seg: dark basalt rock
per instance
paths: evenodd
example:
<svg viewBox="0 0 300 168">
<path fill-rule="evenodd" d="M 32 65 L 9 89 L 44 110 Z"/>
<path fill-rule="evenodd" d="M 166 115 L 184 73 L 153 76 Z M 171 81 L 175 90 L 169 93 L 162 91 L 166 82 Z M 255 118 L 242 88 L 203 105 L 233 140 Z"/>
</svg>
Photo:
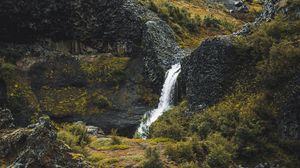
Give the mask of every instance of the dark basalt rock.
<svg viewBox="0 0 300 168">
<path fill-rule="evenodd" d="M 300 99 L 300 90 L 299 85 L 300 87 L 300 77 L 298 74 L 297 77 L 296 75 L 289 86 L 288 84 L 288 89 L 290 93 L 290 95 L 287 100 L 285 104 L 282 108 L 283 113 L 282 118 L 279 124 L 282 137 L 290 139 L 300 139 L 300 103 L 299 105 Z"/>
<path fill-rule="evenodd" d="M 233 45 L 229 37 L 217 37 L 208 39 L 202 43 L 200 47 L 193 52 L 189 57 L 184 58 L 182 65 L 182 70 L 181 79 L 185 84 L 185 94 L 188 99 L 191 111 L 198 110 L 204 108 L 209 105 L 216 103 L 223 95 L 229 91 L 231 85 L 234 80 L 235 68 L 233 68 L 239 64 L 238 60 L 234 56 L 235 54 Z"/>
<path fill-rule="evenodd" d="M 47 119 L 40 118 L 39 123 L 30 126 L 26 128 L 22 128 L 9 130 L 0 130 L 0 158 L 5 159 L 7 158 L 7 161 L 11 160 L 10 162 L 11 164 L 7 167 L 16 168 L 34 168 L 43 167 L 47 168 L 58 167 L 74 167 L 83 168 L 89 166 L 81 160 L 73 160 L 70 154 L 71 150 L 60 141 L 56 140 L 56 131 L 53 125 Z"/>
<path fill-rule="evenodd" d="M 2 105 L 6 104 L 7 98 L 7 91 L 6 84 L 4 80 L 0 79 L 0 106 L 4 106 Z"/>
<path fill-rule="evenodd" d="M 177 46 L 174 33 L 167 24 L 163 21 L 160 20 L 152 21 L 153 20 L 146 22 L 143 35 L 143 40 L 142 42 L 143 50 L 145 54 L 144 58 L 145 66 L 145 71 L 151 82 L 155 83 L 159 89 L 163 85 L 165 71 L 170 68 L 170 66 L 174 64 L 184 57 L 184 53 L 182 49 Z"/>
<path fill-rule="evenodd" d="M 15 127 L 14 126 L 14 119 L 10 110 L 8 109 L 4 109 L 0 107 L 0 129 L 11 128 Z"/>
<path fill-rule="evenodd" d="M 132 132 L 138 124 L 144 113 L 147 108 L 141 101 L 142 99 L 138 92 L 140 85 L 146 86 L 159 94 L 164 80 L 165 71 L 174 63 L 185 55 L 175 42 L 175 36 L 173 30 L 153 12 L 140 5 L 134 0 L 80 0 L 60 1 L 44 0 L 46 1 L 32 0 L 4 0 L 0 2 L 0 21 L 3 23 L 0 29 L 0 54 L 6 57 L 8 61 L 21 63 L 20 69 L 24 70 L 24 75 L 30 80 L 31 86 L 37 99 L 39 100 L 39 91 L 41 87 L 45 86 L 53 88 L 70 87 L 84 88 L 92 92 L 96 86 L 87 86 L 87 82 L 84 75 L 80 70 L 78 62 L 76 60 L 77 55 L 82 55 L 106 53 L 111 53 L 115 56 L 126 56 L 131 58 L 125 73 L 127 78 L 119 92 L 106 96 L 119 106 L 112 108 L 117 111 L 115 116 L 111 115 L 97 116 L 106 121 L 110 121 L 111 117 L 116 117 L 117 124 L 106 123 L 109 125 L 104 129 L 118 128 Z M 54 73 L 53 79 L 46 77 L 51 70 L 62 73 Z M 133 115 L 129 112 L 131 107 L 136 108 L 141 108 L 142 110 L 136 111 Z M 102 123 L 93 120 L 97 126 L 103 127 Z M 73 71 L 63 72 L 64 66 Z M 82 121 L 82 117 L 71 116 L 71 117 Z M 129 96 L 124 101 L 124 95 Z M 29 63 L 23 66 L 24 62 Z M 63 56 L 68 54 L 68 58 Z"/>
<path fill-rule="evenodd" d="M 235 33 L 233 34 L 238 35 L 246 35 L 250 33 L 253 27 L 255 27 L 259 25 L 264 22 L 267 22 L 273 19 L 278 11 L 278 4 L 279 0 L 266 0 L 264 1 L 263 10 L 259 16 L 260 17 L 257 17 L 253 23 L 248 23 L 244 25 L 242 29 Z"/>
<path fill-rule="evenodd" d="M 164 73 L 171 65 L 175 60 L 176 55 L 182 57 L 182 53 L 176 44 L 174 34 L 172 30 L 165 22 L 161 21 L 157 15 L 140 5 L 134 0 L 91 0 L 49 1 L 51 0 L 41 1 L 36 0 L 30 1 L 29 0 L 15 1 L 5 0 L 0 2 L 0 20 L 3 24 L 0 30 L 0 41 L 9 42 L 21 42 L 26 43 L 37 42 L 38 38 L 53 41 L 45 45 L 51 48 L 72 52 L 74 54 L 80 53 L 85 54 L 91 51 L 105 53 L 109 52 L 115 55 L 129 56 L 134 58 L 139 57 L 145 58 L 144 65 L 139 65 L 145 67 L 145 77 L 156 85 L 160 85 L 163 81 Z M 0 53 L 10 53 L 0 50 Z M 160 91 L 160 87 L 155 90 Z"/>
</svg>

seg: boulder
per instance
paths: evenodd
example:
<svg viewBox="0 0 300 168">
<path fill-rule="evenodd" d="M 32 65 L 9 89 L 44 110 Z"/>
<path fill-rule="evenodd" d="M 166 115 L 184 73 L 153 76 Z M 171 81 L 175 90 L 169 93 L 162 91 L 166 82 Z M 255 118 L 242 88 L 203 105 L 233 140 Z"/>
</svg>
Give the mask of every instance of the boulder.
<svg viewBox="0 0 300 168">
<path fill-rule="evenodd" d="M 225 36 L 220 37 L 216 37 L 205 40 L 191 55 L 183 59 L 182 67 L 181 80 L 185 83 L 183 88 L 189 103 L 190 109 L 192 111 L 199 110 L 204 108 L 215 103 L 226 93 L 230 90 L 231 85 L 234 80 L 235 68 L 239 63 L 238 59 L 235 59 L 234 47 L 229 37 Z"/>
<path fill-rule="evenodd" d="M 89 166 L 81 160 L 75 160 L 72 158 L 71 151 L 65 144 L 57 140 L 56 130 L 49 120 L 42 118 L 40 118 L 39 122 L 32 127 L 15 129 L 6 131 L 2 130 L 0 132 L 0 158 L 6 160 L 11 164 L 7 167 L 16 168 L 34 168 L 43 167 L 47 168 L 58 167 L 77 167 L 84 168 Z"/>
</svg>

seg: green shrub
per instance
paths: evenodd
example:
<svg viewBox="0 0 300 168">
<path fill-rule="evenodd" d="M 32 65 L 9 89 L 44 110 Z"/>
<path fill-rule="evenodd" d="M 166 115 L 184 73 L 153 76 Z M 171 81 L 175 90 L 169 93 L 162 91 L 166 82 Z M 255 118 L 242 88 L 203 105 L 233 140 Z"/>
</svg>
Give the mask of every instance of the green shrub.
<svg viewBox="0 0 300 168">
<path fill-rule="evenodd" d="M 178 163 L 196 162 L 200 163 L 203 162 L 208 151 L 207 147 L 204 143 L 200 142 L 198 138 L 196 136 L 192 136 L 194 137 L 190 140 L 185 142 L 179 142 L 175 144 L 168 145 L 166 149 L 166 153 L 165 154 L 172 160 Z"/>
<path fill-rule="evenodd" d="M 203 21 L 205 26 L 208 27 L 216 28 L 220 28 L 221 22 L 221 21 L 217 19 L 213 16 L 212 15 L 210 16 L 205 16 Z"/>
<path fill-rule="evenodd" d="M 90 98 L 91 101 L 93 105 L 100 109 L 109 108 L 113 105 L 112 104 L 108 99 L 108 98 L 104 96 L 97 93 L 93 93 L 93 94 Z"/>
<path fill-rule="evenodd" d="M 177 7 L 173 5 L 173 4 L 169 2 L 165 2 L 160 4 L 156 4 L 154 1 L 150 0 L 148 3 L 148 8 L 158 14 L 160 18 L 164 20 L 169 23 L 176 33 L 182 33 L 181 28 L 179 27 L 181 27 L 185 29 L 191 33 L 200 33 L 201 20 L 200 16 L 192 16 L 190 12 L 186 9 Z"/>
<path fill-rule="evenodd" d="M 58 137 L 69 145 L 69 146 L 73 147 L 77 146 L 81 146 L 81 147 L 86 145 L 90 142 L 90 138 L 87 132 L 86 124 L 79 122 L 71 124 L 63 124 L 61 129 L 60 129 L 58 133 Z"/>
<path fill-rule="evenodd" d="M 4 60 L 5 59 L 0 57 L 0 78 L 7 79 L 9 79 L 11 76 L 12 78 L 13 72 L 15 72 L 16 68 L 15 65 L 9 63 Z"/>
<path fill-rule="evenodd" d="M 209 148 L 208 147 L 209 151 L 208 154 L 204 163 L 205 164 L 209 165 L 212 168 L 216 167 L 221 168 L 229 168 L 231 164 L 232 166 L 234 155 L 235 157 L 236 146 L 235 144 L 231 142 L 226 139 L 220 134 L 216 133 L 217 134 L 213 134 L 209 135 L 206 141 L 207 141 Z"/>
<path fill-rule="evenodd" d="M 180 163 L 179 168 L 198 168 L 199 167 L 197 163 L 193 162 L 186 162 L 181 164 Z"/>
<path fill-rule="evenodd" d="M 111 144 L 114 145 L 120 145 L 122 143 L 120 138 L 118 137 L 117 132 L 119 130 L 115 129 L 112 129 L 111 132 L 111 136 L 112 134 L 111 139 Z"/>
<path fill-rule="evenodd" d="M 161 161 L 159 153 L 156 148 L 152 148 L 151 147 L 147 148 L 145 152 L 145 156 L 147 160 L 143 163 L 143 167 L 146 168 L 163 168 L 164 166 L 163 167 L 163 162 Z"/>
<path fill-rule="evenodd" d="M 187 101 L 182 101 L 179 106 L 177 106 L 166 112 L 165 112 L 163 116 L 159 118 L 156 122 L 151 125 L 149 132 L 149 137 L 159 137 L 170 138 L 176 140 L 182 140 L 187 134 L 186 130 L 184 128 L 188 119 L 186 118 L 184 112 L 186 111 L 187 105 Z"/>
</svg>

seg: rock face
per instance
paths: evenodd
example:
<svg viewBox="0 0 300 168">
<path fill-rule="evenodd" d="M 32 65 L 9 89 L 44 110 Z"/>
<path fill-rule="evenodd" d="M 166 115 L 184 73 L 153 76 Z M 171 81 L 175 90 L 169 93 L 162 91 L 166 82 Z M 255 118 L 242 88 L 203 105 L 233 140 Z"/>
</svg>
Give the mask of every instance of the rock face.
<svg viewBox="0 0 300 168">
<path fill-rule="evenodd" d="M 109 1 L 105 0 L 73 0 L 66 2 L 54 2 L 49 0 L 41 2 L 37 0 L 31 1 L 25 0 L 21 3 L 18 1 L 4 1 L 0 2 L 0 19 L 4 26 L 1 27 L 1 41 L 10 41 L 31 42 L 37 39 L 50 39 L 54 42 L 48 44 L 55 49 L 60 49 L 64 48 L 76 54 L 77 53 L 85 53 L 89 51 L 108 52 L 118 55 L 125 55 L 133 57 L 145 57 L 146 73 L 148 78 L 154 83 L 161 84 L 164 72 L 174 61 L 173 55 L 183 56 L 180 52 L 175 40 L 173 31 L 166 23 L 162 21 L 152 12 L 146 9 L 133 0 L 113 0 Z M 161 47 L 160 42 L 164 42 L 165 47 Z M 150 72 L 150 69 L 155 71 L 156 73 Z M 153 26 L 154 22 L 158 27 Z M 151 64 L 156 66 L 149 67 Z M 150 48 L 146 47 L 153 46 Z"/>
<path fill-rule="evenodd" d="M 300 83 L 300 76 L 298 75 L 296 76 L 295 76 L 291 84 L 288 86 L 291 93 L 291 94 L 287 100 L 284 107 L 282 109 L 283 113 L 283 117 L 280 122 L 280 129 L 283 137 L 290 139 L 295 139 L 299 140 L 300 138 L 300 115 L 299 111 L 300 107 L 299 101 L 300 103 L 300 87 L 299 89 Z"/>
<path fill-rule="evenodd" d="M 111 128 L 119 128 L 128 132 L 128 127 L 133 133 L 144 113 L 150 106 L 143 104 L 143 93 L 145 89 L 159 94 L 164 80 L 165 71 L 185 55 L 175 42 L 175 35 L 171 28 L 154 13 L 140 5 L 134 0 L 75 0 L 54 2 L 50 0 L 41 1 L 35 0 L 31 1 L 3 0 L 0 4 L 0 20 L 3 24 L 0 29 L 0 54 L 16 64 L 28 81 L 36 99 L 41 103 L 42 97 L 49 101 L 49 94 L 61 92 L 72 89 L 79 93 L 85 92 L 89 95 L 97 90 L 105 90 L 111 92 L 101 93 L 113 102 L 112 108 L 101 115 L 65 115 L 58 119 L 70 121 L 82 120 L 89 124 L 95 125 L 110 131 Z M 117 58 L 123 56 L 131 58 L 124 73 L 125 79 L 118 87 L 118 91 L 114 90 L 117 86 L 112 87 L 102 83 L 92 83 L 87 79 L 87 75 L 83 73 L 78 59 L 79 55 L 87 58 L 104 53 L 110 53 Z M 42 94 L 41 89 L 54 91 L 47 92 L 47 97 Z M 91 107 L 90 102 L 82 101 L 85 107 Z M 41 105 L 41 111 L 48 113 L 50 112 Z M 62 74 L 55 74 L 58 70 Z M 74 112 L 79 108 L 73 108 Z M 53 69 L 54 74 L 50 74 Z"/>
<path fill-rule="evenodd" d="M 152 82 L 156 82 L 157 86 L 161 87 L 163 83 L 165 71 L 171 67 L 169 66 L 174 64 L 184 57 L 184 53 L 182 49 L 177 46 L 174 33 L 165 22 L 160 20 L 154 21 L 150 21 L 146 22 L 143 37 L 142 45 L 146 56 L 144 57 L 145 65 L 145 71 L 149 77 Z"/>
<path fill-rule="evenodd" d="M 7 98 L 6 97 L 7 93 L 6 88 L 7 90 L 6 86 L 5 81 L 1 79 L 0 80 L 0 106 L 4 105 L 5 104 L 7 100 L 6 101 Z"/>
<path fill-rule="evenodd" d="M 265 0 L 264 3 L 263 7 L 263 11 L 261 13 L 259 17 L 257 17 L 253 23 L 248 23 L 244 25 L 242 29 L 235 33 L 237 35 L 245 35 L 251 32 L 252 28 L 259 25 L 260 24 L 267 21 L 267 22 L 273 19 L 278 11 L 278 4 L 279 0 Z"/>
<path fill-rule="evenodd" d="M 0 140 L 0 158 L 7 160 L 6 166 L 13 168 L 33 168 L 44 167 L 48 168 L 57 167 L 77 167 L 79 168 L 88 167 L 86 164 L 79 160 L 73 160 L 69 149 L 61 142 L 56 139 L 56 132 L 54 126 L 50 124 L 50 122 L 41 118 L 38 123 L 27 128 L 11 129 L 0 130 L 1 137 Z"/>
<path fill-rule="evenodd" d="M 229 38 L 230 37 L 215 37 L 217 38 L 208 39 L 202 43 L 200 47 L 193 52 L 190 56 L 186 57 L 183 61 L 181 79 L 185 84 L 184 88 L 186 96 L 188 99 L 190 107 L 190 110 L 198 110 L 215 103 L 229 90 L 234 78 L 235 69 L 234 66 L 238 65 L 238 61 L 234 57 L 234 53 L 233 46 Z"/>
<path fill-rule="evenodd" d="M 10 110 L 8 109 L 2 109 L 0 106 L 0 129 L 11 128 L 15 127 L 14 126 L 13 122 L 14 120 L 14 119 Z"/>
</svg>

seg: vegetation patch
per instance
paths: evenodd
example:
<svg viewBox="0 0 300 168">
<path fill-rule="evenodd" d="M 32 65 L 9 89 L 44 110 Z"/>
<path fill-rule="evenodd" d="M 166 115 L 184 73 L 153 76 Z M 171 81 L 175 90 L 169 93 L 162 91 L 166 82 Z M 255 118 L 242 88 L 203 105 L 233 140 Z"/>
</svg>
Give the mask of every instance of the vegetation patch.
<svg viewBox="0 0 300 168">
<path fill-rule="evenodd" d="M 125 75 L 124 72 L 127 67 L 127 66 L 129 59 L 128 57 L 124 57 L 104 56 L 100 56 L 96 59 L 91 61 L 81 60 L 81 68 L 86 74 L 88 78 L 89 83 L 94 84 L 92 85 L 99 84 L 105 84 L 110 86 L 114 86 L 119 84 L 125 79 Z"/>
<path fill-rule="evenodd" d="M 234 167 L 239 164 L 248 165 L 267 161 L 271 164 L 279 162 L 281 166 L 292 167 L 299 167 L 297 149 L 300 145 L 299 142 L 292 142 L 282 137 L 279 131 L 285 108 L 293 98 L 294 93 L 291 88 L 296 89 L 294 82 L 295 78 L 300 72 L 300 47 L 299 38 L 300 22 L 281 17 L 279 17 L 274 20 L 259 27 L 249 36 L 237 38 L 235 42 L 238 57 L 249 60 L 247 65 L 243 65 L 242 69 L 239 73 L 239 78 L 235 82 L 233 91 L 229 93 L 219 102 L 203 110 L 190 115 L 184 115 L 185 111 L 182 104 L 167 112 L 155 123 L 151 127 L 150 135 L 153 137 L 162 137 L 171 138 L 184 141 L 169 145 L 165 153 L 179 165 L 196 165 L 202 167 Z M 187 140 L 194 135 L 196 140 Z"/>
<path fill-rule="evenodd" d="M 183 47 L 189 48 L 193 48 L 198 46 L 200 42 L 210 36 L 218 35 L 223 34 L 229 34 L 237 30 L 237 28 L 241 26 L 243 21 L 236 19 L 219 6 L 205 3 L 204 1 L 178 1 L 174 0 L 170 1 L 164 0 L 140 0 L 140 2 L 146 6 L 151 10 L 157 13 L 161 19 L 165 20 L 172 28 L 175 31 L 178 43 Z"/>
</svg>

